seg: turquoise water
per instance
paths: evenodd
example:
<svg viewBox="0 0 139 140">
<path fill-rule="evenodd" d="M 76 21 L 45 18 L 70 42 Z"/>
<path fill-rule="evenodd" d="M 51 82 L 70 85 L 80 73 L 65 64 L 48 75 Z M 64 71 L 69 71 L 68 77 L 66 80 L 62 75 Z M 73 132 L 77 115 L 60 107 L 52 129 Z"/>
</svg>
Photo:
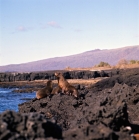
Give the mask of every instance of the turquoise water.
<svg viewBox="0 0 139 140">
<path fill-rule="evenodd" d="M 13 89 L 0 88 L 0 112 L 2 112 L 6 110 L 11 110 L 18 111 L 18 104 L 25 102 L 31 99 L 35 98 L 35 92 L 31 93 L 16 93 L 12 92 Z"/>
</svg>

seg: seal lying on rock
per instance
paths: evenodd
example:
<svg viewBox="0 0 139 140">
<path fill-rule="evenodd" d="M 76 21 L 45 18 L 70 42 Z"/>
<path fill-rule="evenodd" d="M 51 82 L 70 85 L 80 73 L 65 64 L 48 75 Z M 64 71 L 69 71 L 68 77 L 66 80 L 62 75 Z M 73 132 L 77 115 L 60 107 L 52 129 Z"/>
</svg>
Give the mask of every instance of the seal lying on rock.
<svg viewBox="0 0 139 140">
<path fill-rule="evenodd" d="M 36 92 L 36 98 L 39 99 L 46 97 L 51 94 L 53 87 L 52 86 L 52 82 L 53 81 L 49 80 L 48 79 L 46 87 L 41 89 Z"/>
<path fill-rule="evenodd" d="M 57 94 L 63 91 L 62 90 L 59 86 L 56 87 L 54 87 L 51 93 L 52 95 Z"/>
<path fill-rule="evenodd" d="M 76 88 L 68 83 L 68 82 L 64 77 L 62 74 L 63 73 L 55 73 L 55 77 L 56 76 L 58 80 L 58 84 L 60 88 L 61 88 L 63 93 L 72 95 L 77 98 L 78 96 L 78 92 Z"/>
</svg>

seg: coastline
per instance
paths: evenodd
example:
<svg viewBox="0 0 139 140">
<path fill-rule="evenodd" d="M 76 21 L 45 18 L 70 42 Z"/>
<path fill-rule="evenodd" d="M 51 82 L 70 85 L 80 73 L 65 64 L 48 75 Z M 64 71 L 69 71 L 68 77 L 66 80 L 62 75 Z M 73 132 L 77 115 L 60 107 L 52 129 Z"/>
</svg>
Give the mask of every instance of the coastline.
<svg viewBox="0 0 139 140">
<path fill-rule="evenodd" d="M 0 138 L 4 138 L 10 136 L 14 139 L 21 137 L 27 138 L 29 139 L 33 138 L 46 139 L 52 139 L 75 140 L 82 139 L 80 140 L 89 139 L 93 139 L 97 140 L 102 139 L 113 139 L 121 140 L 125 139 L 134 140 L 139 132 L 139 120 L 138 116 L 139 112 L 138 108 L 139 104 L 139 69 L 122 69 L 117 72 L 113 70 L 111 77 L 105 78 L 101 80 L 97 81 L 93 84 L 88 86 L 84 86 L 84 88 L 79 88 L 78 90 L 80 95 L 79 99 L 75 99 L 71 96 L 59 94 L 55 95 L 51 97 L 47 97 L 39 100 L 35 99 L 22 103 L 18 105 L 19 109 L 18 113 L 6 111 L 0 114 L 1 119 L 4 115 L 6 119 L 10 114 L 12 119 L 9 119 L 8 122 L 2 120 L 1 123 L 3 126 L 4 124 L 14 126 L 9 128 L 5 127 L 5 133 Z M 46 122 L 44 127 L 42 127 L 43 122 Z M 4 130 L 0 130 L 1 135 L 4 131 Z M 28 121 L 24 121 L 24 115 L 27 120 Z M 60 135 L 56 135 L 58 131 Z M 22 117 L 22 121 L 17 121 L 21 119 Z M 41 81 L 34 81 L 37 82 L 43 82 Z M 48 129 L 50 131 L 47 133 Z M 48 133 L 51 131 L 53 133 Z M 92 82 L 90 78 L 91 84 Z"/>
</svg>

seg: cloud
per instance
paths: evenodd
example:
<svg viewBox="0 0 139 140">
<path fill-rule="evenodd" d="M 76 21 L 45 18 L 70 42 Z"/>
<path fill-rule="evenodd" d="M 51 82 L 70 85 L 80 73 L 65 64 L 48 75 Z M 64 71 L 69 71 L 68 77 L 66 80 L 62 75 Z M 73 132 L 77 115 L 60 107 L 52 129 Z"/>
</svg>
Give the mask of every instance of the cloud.
<svg viewBox="0 0 139 140">
<path fill-rule="evenodd" d="M 30 27 L 18 26 L 16 29 L 17 31 L 22 32 L 26 31 L 31 30 L 34 28 Z"/>
<path fill-rule="evenodd" d="M 48 21 L 47 25 L 55 28 L 62 28 L 57 22 L 53 21 L 49 22 Z"/>
<path fill-rule="evenodd" d="M 23 26 L 18 26 L 17 29 L 19 31 L 28 31 L 26 30 L 28 29 Z"/>
</svg>

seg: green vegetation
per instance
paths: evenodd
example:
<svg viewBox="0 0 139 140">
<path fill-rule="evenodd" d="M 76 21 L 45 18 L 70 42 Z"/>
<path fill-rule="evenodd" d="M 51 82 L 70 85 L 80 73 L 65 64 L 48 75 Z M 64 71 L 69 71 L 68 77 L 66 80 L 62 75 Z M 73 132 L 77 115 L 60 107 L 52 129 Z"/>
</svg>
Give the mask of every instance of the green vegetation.
<svg viewBox="0 0 139 140">
<path fill-rule="evenodd" d="M 139 64 L 139 60 L 129 60 L 129 61 L 125 59 L 122 59 L 118 61 L 117 65 L 118 67 L 121 66 L 129 66 L 133 64 L 137 64 L 138 65 Z M 98 65 L 95 65 L 95 67 L 112 67 L 109 63 L 101 61 Z"/>
<path fill-rule="evenodd" d="M 139 60 L 130 60 L 122 59 L 120 60 L 119 60 L 117 64 L 113 66 L 106 62 L 101 61 L 100 63 L 92 67 L 83 68 L 77 67 L 79 68 L 73 68 L 69 66 L 68 66 L 63 70 L 82 70 L 80 69 L 85 70 L 101 67 L 110 68 L 120 68 L 125 67 L 123 68 L 131 67 L 136 65 L 137 67 L 139 64 Z"/>
<path fill-rule="evenodd" d="M 101 61 L 97 66 L 98 67 L 111 67 L 109 66 L 111 65 L 106 62 Z"/>
<path fill-rule="evenodd" d="M 120 61 L 119 59 L 118 65 L 126 65 L 139 64 L 139 60 L 131 60 L 127 61 L 126 59 L 121 59 Z"/>
<path fill-rule="evenodd" d="M 131 60 L 130 59 L 129 64 L 139 64 L 139 61 L 137 60 Z"/>
</svg>

